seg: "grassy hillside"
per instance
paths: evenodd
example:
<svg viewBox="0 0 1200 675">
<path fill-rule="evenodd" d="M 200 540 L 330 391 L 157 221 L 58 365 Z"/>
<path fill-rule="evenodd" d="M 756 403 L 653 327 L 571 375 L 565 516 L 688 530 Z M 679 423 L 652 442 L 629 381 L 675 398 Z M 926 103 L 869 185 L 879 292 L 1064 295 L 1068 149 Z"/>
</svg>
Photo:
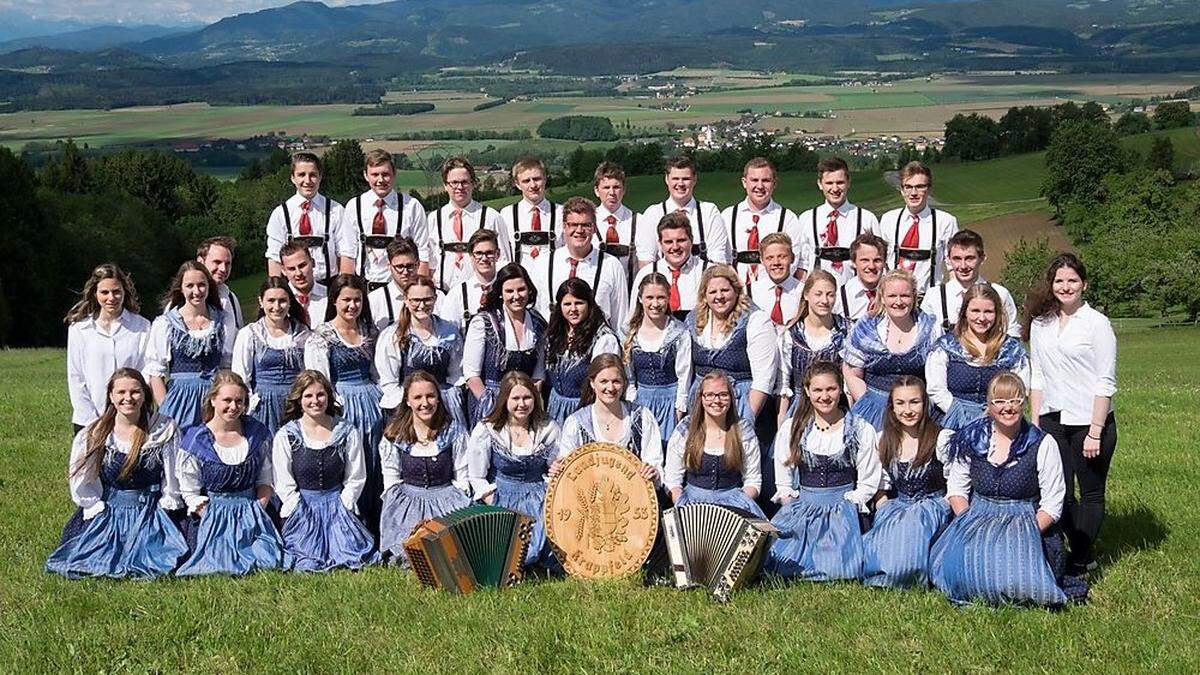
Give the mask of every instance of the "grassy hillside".
<svg viewBox="0 0 1200 675">
<path fill-rule="evenodd" d="M 1194 627 L 1199 610 L 1195 554 L 1200 547 L 1200 505 L 1186 494 L 1200 482 L 1194 450 L 1200 442 L 1200 362 L 1192 348 L 1200 338 L 1200 329 L 1152 329 L 1140 323 L 1120 328 L 1118 413 L 1121 438 L 1110 481 L 1109 516 L 1101 533 L 1091 604 L 1061 612 L 1011 609 L 955 609 L 934 592 L 886 592 L 849 584 L 797 584 L 744 591 L 725 606 L 714 605 L 701 593 L 662 588 L 645 589 L 633 581 L 591 584 L 569 579 L 526 583 L 510 591 L 459 597 L 420 590 L 410 575 L 391 569 L 309 576 L 270 573 L 242 579 L 161 580 L 149 583 L 63 580 L 43 573 L 42 566 L 71 510 L 64 473 L 70 429 L 61 350 L 0 352 L 0 463 L 0 668 L 7 672 L 87 671 L 277 671 L 522 672 L 668 671 L 681 673 L 810 671 L 1191 671 L 1200 658 Z"/>
</svg>

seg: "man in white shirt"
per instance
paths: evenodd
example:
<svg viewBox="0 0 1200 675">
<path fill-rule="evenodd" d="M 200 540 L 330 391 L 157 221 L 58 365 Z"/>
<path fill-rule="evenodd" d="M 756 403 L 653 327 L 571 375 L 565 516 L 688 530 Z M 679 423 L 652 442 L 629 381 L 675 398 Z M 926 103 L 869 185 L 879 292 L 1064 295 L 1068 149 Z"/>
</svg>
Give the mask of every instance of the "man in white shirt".
<svg viewBox="0 0 1200 675">
<path fill-rule="evenodd" d="M 287 242 L 280 250 L 281 273 L 288 281 L 290 289 L 300 304 L 307 311 L 310 327 L 314 327 L 324 322 L 327 303 L 327 287 L 314 281 L 314 263 L 309 249 L 298 242 Z"/>
<path fill-rule="evenodd" d="M 330 278 L 342 271 L 353 272 L 354 259 L 346 252 L 338 253 L 337 246 L 340 241 L 343 216 L 343 205 L 319 193 L 323 172 L 320 158 L 311 152 L 299 152 L 292 155 L 290 180 L 297 190 L 295 194 L 272 211 L 266 226 L 266 256 L 269 276 L 281 276 L 280 250 L 287 243 L 296 241 L 311 249 L 314 262 L 313 276 L 327 284 Z"/>
<path fill-rule="evenodd" d="M 796 316 L 800 303 L 803 284 L 792 273 L 795 258 L 791 239 L 784 232 L 773 232 L 764 237 L 760 245 L 762 273 L 748 288 L 752 302 L 769 316 L 778 333 L 782 334 L 786 324 Z"/>
<path fill-rule="evenodd" d="M 1020 339 L 1021 329 L 1016 306 L 1010 292 L 999 284 L 986 281 L 979 274 L 980 267 L 986 259 L 983 238 L 973 230 L 965 229 L 955 233 L 947 242 L 947 263 L 953 275 L 926 294 L 921 304 L 921 311 L 933 315 L 942 323 L 943 332 L 950 332 L 957 322 L 963 298 L 969 288 L 977 283 L 990 284 L 1000 297 L 1007 322 L 1006 333 Z"/>
<path fill-rule="evenodd" d="M 777 176 L 775 166 L 765 158 L 757 157 L 748 161 L 744 168 L 741 182 L 746 194 L 746 199 L 722 211 L 722 218 L 729 226 L 729 237 L 734 263 L 744 284 L 748 287 L 762 276 L 761 255 L 761 238 L 770 233 L 785 233 L 793 243 L 798 242 L 801 233 L 796 215 L 773 200 L 773 193 L 777 185 Z"/>
<path fill-rule="evenodd" d="M 614 162 L 604 161 L 595 169 L 593 185 L 594 193 L 599 201 L 596 211 L 597 235 L 601 242 L 601 250 L 619 261 L 625 271 L 628 282 L 632 280 L 637 271 L 635 249 L 639 215 L 624 205 L 623 200 L 626 193 L 626 175 L 622 167 Z"/>
<path fill-rule="evenodd" d="M 484 229 L 497 232 L 503 229 L 503 220 L 499 211 L 473 200 L 473 191 L 478 185 L 476 170 L 466 157 L 456 156 L 446 160 L 441 169 L 442 179 L 449 199 L 448 204 L 426 215 L 430 230 L 428 259 L 433 273 L 433 279 L 441 290 L 446 291 L 471 274 L 469 241 L 474 232 Z M 506 261 L 506 257 L 501 259 L 501 264 Z"/>
<path fill-rule="evenodd" d="M 455 324 L 465 330 L 471 316 L 475 314 L 484 303 L 484 299 L 496 277 L 500 249 L 496 232 L 484 228 L 473 233 L 468 242 L 470 260 L 472 272 L 448 290 L 437 304 L 436 315 L 445 320 Z"/>
<path fill-rule="evenodd" d="M 508 259 L 525 265 L 547 254 L 554 248 L 562 245 L 563 240 L 561 228 L 562 214 L 561 207 L 546 199 L 547 172 L 543 163 L 537 158 L 526 156 L 518 159 L 511 168 L 513 182 L 523 195 L 519 201 L 501 211 L 503 225 L 498 232 L 501 250 Z"/>
<path fill-rule="evenodd" d="M 826 157 L 819 162 L 817 184 L 825 199 L 824 203 L 804 212 L 799 219 L 802 236 L 797 242 L 799 259 L 798 264 L 805 271 L 798 274 L 799 278 L 818 266 L 834 275 L 840 286 L 854 277 L 849 248 L 854 239 L 864 233 L 879 234 L 879 221 L 873 213 L 849 202 L 848 195 L 851 184 L 849 165 L 839 157 Z"/>
<path fill-rule="evenodd" d="M 233 335 L 244 323 L 242 310 L 238 299 L 225 284 L 231 274 L 236 244 L 234 238 L 227 236 L 219 236 L 206 239 L 197 247 L 196 260 L 205 266 L 216 285 L 216 289 L 219 295 L 227 331 L 231 330 Z"/>
<path fill-rule="evenodd" d="M 370 189 L 350 201 L 344 211 L 341 232 L 342 239 L 338 247 L 339 254 L 353 257 L 359 274 L 367 280 L 369 289 L 374 290 L 386 284 L 389 278 L 387 246 L 395 238 L 404 237 L 415 241 L 419 255 L 427 256 L 419 260 L 421 274 L 428 275 L 428 229 L 425 210 L 417 200 L 407 195 L 398 194 L 394 189 L 395 168 L 392 155 L 380 148 L 367 153 L 363 176 Z"/>
<path fill-rule="evenodd" d="M 664 179 L 668 190 L 668 198 L 659 203 L 650 205 L 641 215 L 641 219 L 648 223 L 658 223 L 668 213 L 680 213 L 686 215 L 690 224 L 694 253 L 702 259 L 715 263 L 729 263 L 731 259 L 730 243 L 726 226 L 716 205 L 710 202 L 701 202 L 694 198 L 694 189 L 699 177 L 695 161 L 689 156 L 676 156 L 667 161 Z M 657 245 L 656 231 L 646 228 L 643 234 L 639 234 L 636 244 L 636 253 L 639 265 L 646 266 L 660 257 L 660 250 Z"/>
<path fill-rule="evenodd" d="M 888 211 L 880 220 L 881 235 L 891 248 L 892 269 L 905 269 L 915 276 L 918 294 L 922 295 L 942 279 L 947 242 L 958 229 L 957 219 L 949 213 L 932 208 L 929 203 L 929 196 L 932 185 L 932 171 L 923 164 L 914 161 L 903 167 L 899 173 L 901 195 L 905 203 L 905 207 Z"/>
<path fill-rule="evenodd" d="M 853 322 L 864 316 L 875 299 L 879 281 L 886 268 L 887 243 L 880 237 L 869 232 L 858 236 L 851 245 L 851 260 L 856 275 L 840 287 L 832 312 L 845 316 Z"/>
<path fill-rule="evenodd" d="M 563 231 L 565 246 L 556 248 L 533 264 L 531 277 L 537 290 L 537 309 L 547 318 L 555 311 L 557 291 L 567 278 L 577 277 L 585 280 L 592 289 L 596 306 L 603 311 L 609 325 L 618 336 L 622 334 L 627 306 L 628 282 L 623 268 L 617 259 L 604 253 L 595 245 L 596 223 L 596 206 L 585 198 L 576 196 L 567 200 L 563 207 Z"/>
<path fill-rule="evenodd" d="M 664 275 L 670 287 L 669 296 L 669 309 L 676 318 L 684 320 L 696 305 L 701 276 L 709 263 L 692 254 L 692 227 L 686 215 L 681 213 L 670 213 L 660 219 L 656 228 L 658 239 L 659 258 L 642 268 L 633 282 L 629 306 L 638 303 L 640 282 L 649 274 L 656 273 Z"/>
<path fill-rule="evenodd" d="M 369 293 L 368 300 L 372 318 L 379 331 L 394 322 L 405 302 L 405 291 L 419 275 L 419 246 L 410 238 L 397 238 L 388 244 L 386 251 L 389 267 L 390 280 Z"/>
</svg>

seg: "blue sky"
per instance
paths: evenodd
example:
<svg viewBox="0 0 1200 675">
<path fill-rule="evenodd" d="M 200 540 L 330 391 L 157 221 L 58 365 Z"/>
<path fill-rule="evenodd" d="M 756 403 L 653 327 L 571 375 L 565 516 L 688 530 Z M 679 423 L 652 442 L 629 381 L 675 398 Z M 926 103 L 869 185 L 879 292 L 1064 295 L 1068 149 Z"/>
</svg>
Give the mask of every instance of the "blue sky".
<svg viewBox="0 0 1200 675">
<path fill-rule="evenodd" d="M 295 0 L 0 0 L 0 13 L 16 13 L 44 21 L 57 21 L 72 20 L 87 23 L 114 24 L 118 23 L 171 25 L 187 23 L 209 23 L 230 15 L 290 4 Z M 374 4 L 385 0 L 321 0 L 328 5 Z"/>
</svg>

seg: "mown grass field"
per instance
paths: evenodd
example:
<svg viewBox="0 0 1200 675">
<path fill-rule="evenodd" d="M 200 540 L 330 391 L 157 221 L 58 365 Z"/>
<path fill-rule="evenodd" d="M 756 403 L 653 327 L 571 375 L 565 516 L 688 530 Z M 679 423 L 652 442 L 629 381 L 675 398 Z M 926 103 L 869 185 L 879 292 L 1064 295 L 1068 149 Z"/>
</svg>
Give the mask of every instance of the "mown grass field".
<svg viewBox="0 0 1200 675">
<path fill-rule="evenodd" d="M 277 671 L 326 672 L 670 672 L 674 673 L 836 671 L 1193 672 L 1200 656 L 1196 633 L 1200 576 L 1194 553 L 1200 548 L 1199 465 L 1193 460 L 1200 437 L 1200 358 L 1195 354 L 1200 328 L 1151 328 L 1144 321 L 1119 326 L 1119 446 L 1110 481 L 1109 516 L 1102 532 L 1090 605 L 1062 611 L 952 607 L 935 592 L 882 592 L 853 584 L 769 586 L 737 594 L 727 606 L 712 605 L 702 593 L 643 587 L 633 580 L 591 584 L 571 579 L 525 583 L 510 591 L 458 597 L 421 590 L 410 575 L 389 568 L 318 576 L 271 573 L 241 579 L 161 580 L 153 582 L 67 581 L 43 573 L 42 566 L 71 510 L 64 479 L 70 427 L 61 350 L 19 351 L 0 353 L 0 536 L 0 670 L 7 672 Z"/>
</svg>

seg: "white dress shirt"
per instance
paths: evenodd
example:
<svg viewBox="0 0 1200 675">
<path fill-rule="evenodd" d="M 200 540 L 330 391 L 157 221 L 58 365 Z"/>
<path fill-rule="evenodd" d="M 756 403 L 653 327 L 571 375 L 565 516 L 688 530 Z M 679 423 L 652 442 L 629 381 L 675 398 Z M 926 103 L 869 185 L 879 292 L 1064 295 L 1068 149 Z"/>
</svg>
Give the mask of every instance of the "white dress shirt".
<svg viewBox="0 0 1200 675">
<path fill-rule="evenodd" d="M 934 456 L 943 466 L 942 472 L 945 479 L 949 478 L 951 462 L 949 456 L 949 443 L 955 432 L 949 429 L 943 429 L 937 435 L 934 453 Z M 880 480 L 879 491 L 888 491 L 893 488 L 894 482 L 889 467 L 882 467 L 881 482 Z"/>
<path fill-rule="evenodd" d="M 694 251 L 699 251 L 699 245 L 703 243 L 707 246 L 707 260 L 714 263 L 729 263 L 732 259 L 727 226 L 717 206 L 710 202 L 700 202 L 693 197 L 685 206 L 679 206 L 669 196 L 665 201 L 653 203 L 640 215 L 636 246 L 639 262 L 651 262 L 659 259 L 661 255 L 658 244 L 657 226 L 666 213 L 673 213 L 681 210 L 685 211 L 691 224 Z M 697 212 L 703 221 L 704 237 L 701 237 Z"/>
<path fill-rule="evenodd" d="M 848 260 L 843 263 L 841 271 L 837 271 L 831 261 L 817 259 L 817 248 L 826 246 L 824 238 L 833 208 L 827 201 L 822 204 L 806 211 L 799 216 L 800 238 L 795 244 L 797 248 L 797 265 L 809 272 L 819 266 L 834 275 L 840 285 L 845 283 L 855 276 L 853 265 Z M 855 238 L 862 233 L 879 233 L 879 221 L 875 214 L 847 201 L 837 207 L 837 241 L 828 245 L 849 249 Z M 816 219 L 814 232 L 814 214 Z"/>
<path fill-rule="evenodd" d="M 325 321 L 325 314 L 328 303 L 327 288 L 322 284 L 314 282 L 310 288 L 305 302 L 301 300 L 301 295 L 289 281 L 289 287 L 300 303 L 305 308 L 308 315 L 310 327 L 314 327 Z"/>
<path fill-rule="evenodd" d="M 491 320 L 487 315 L 477 313 L 468 324 L 464 346 L 462 368 L 464 380 L 474 377 L 482 377 L 484 360 L 486 353 L 484 321 Z M 526 327 L 518 341 L 505 309 L 500 311 L 502 321 L 506 322 L 504 329 L 506 351 L 527 351 L 538 346 L 527 318 Z M 539 349 L 537 360 L 532 379 L 537 380 L 545 380 L 545 363 L 544 350 Z"/>
<path fill-rule="evenodd" d="M 337 275 L 339 268 L 338 255 L 352 258 L 358 257 L 353 251 L 339 250 L 339 246 L 346 240 L 341 231 L 344 224 L 344 211 L 341 204 L 320 194 L 315 195 L 310 202 L 309 217 L 311 235 L 300 235 L 299 224 L 303 214 L 302 206 L 306 199 L 297 193 L 272 210 L 266 226 L 266 243 L 265 258 L 279 263 L 281 248 L 295 237 L 306 236 L 325 237 L 324 247 L 317 249 L 309 249 L 313 262 L 313 271 L 315 279 L 324 279 Z"/>
<path fill-rule="evenodd" d="M 1036 449 L 1037 455 L 1036 461 L 1040 494 L 1038 509 L 1050 516 L 1056 521 L 1061 517 L 1065 493 L 1065 483 L 1059 447 L 1053 437 L 1047 434 Z M 971 492 L 970 459 L 961 459 L 951 463 L 947 477 L 947 497 L 960 497 L 970 500 Z M 1010 459 L 1006 464 L 1014 464 L 1018 459 Z M 989 452 L 988 462 L 991 462 L 993 452 Z"/>
<path fill-rule="evenodd" d="M 964 295 L 968 291 L 951 272 L 945 281 L 931 289 L 925 294 L 920 307 L 921 311 L 932 315 L 942 322 L 948 322 L 950 326 L 956 326 Z M 1000 297 L 1007 322 L 1006 334 L 1021 338 L 1021 328 L 1017 308 L 1010 292 L 1000 284 L 986 281 L 980 276 L 975 283 L 990 285 Z M 945 286 L 945 305 L 943 305 L 941 288 Z"/>
<path fill-rule="evenodd" d="M 558 424 L 548 419 L 540 428 L 530 434 L 531 442 L 526 445 L 517 445 L 513 443 L 507 426 L 497 430 L 483 420 L 477 423 L 467 441 L 468 478 L 472 495 L 477 499 L 481 499 L 496 490 L 496 484 L 487 479 L 490 470 L 491 450 L 494 443 L 504 446 L 510 454 L 519 457 L 529 457 L 539 450 L 552 448 L 557 451 L 560 430 Z"/>
<path fill-rule="evenodd" d="M 741 469 L 743 482 L 742 487 L 753 487 L 760 490 L 762 481 L 761 470 L 761 450 L 752 424 L 743 418 L 735 429 L 730 429 L 729 433 L 740 433 L 743 450 L 742 465 Z M 688 428 L 686 417 L 674 430 L 667 444 L 663 483 L 668 490 L 682 487 L 686 471 L 684 460 L 684 453 Z M 703 450 L 705 455 L 724 456 L 724 446 L 712 447 L 707 443 Z"/>
<path fill-rule="evenodd" d="M 401 348 L 397 344 L 395 335 L 397 325 L 393 324 L 381 331 L 376 344 L 374 362 L 382 395 L 379 407 L 383 409 L 394 409 L 404 400 L 404 360 Z M 434 321 L 433 330 L 428 340 L 421 340 L 410 328 L 409 339 L 431 347 L 443 344 L 453 344 L 453 349 L 450 355 L 445 385 L 460 385 L 463 381 L 461 370 L 463 341 L 459 337 L 457 326 L 451 323 Z"/>
<path fill-rule="evenodd" d="M 1111 324 L 1106 316 L 1085 302 L 1060 330 L 1058 314 L 1037 318 L 1032 322 L 1030 340 L 1031 362 L 1031 389 L 1041 391 L 1043 396 L 1039 415 L 1056 412 L 1061 412 L 1060 422 L 1064 425 L 1091 425 L 1094 397 L 1112 397 L 1116 392 L 1116 369 L 1117 343 Z"/>
<path fill-rule="evenodd" d="M 146 377 L 168 377 L 170 373 L 171 352 L 170 345 L 170 327 L 166 315 L 161 315 L 152 322 L 147 344 L 143 373 Z M 227 321 L 223 321 L 224 334 L 221 349 L 220 368 L 228 368 L 232 361 L 232 353 L 238 330 Z M 206 338 L 215 328 L 216 324 L 210 320 L 208 325 L 201 329 L 188 331 L 189 336 L 199 339 Z"/>
<path fill-rule="evenodd" d="M 947 369 L 950 358 L 942 348 L 934 347 L 926 357 L 925 370 L 925 377 L 928 399 L 944 412 L 949 412 L 954 400 L 953 396 L 947 384 Z M 1010 371 L 1017 375 L 1028 389 L 1030 383 L 1030 364 L 1028 356 L 1023 355 Z M 981 364 L 978 359 L 973 359 L 968 362 L 970 366 L 983 367 L 991 364 Z"/>
<path fill-rule="evenodd" d="M 344 447 L 344 471 L 341 491 L 339 497 L 343 506 L 353 513 L 357 513 L 357 501 L 365 485 L 366 469 L 362 445 L 362 435 L 351 430 L 339 432 L 338 426 L 350 424 L 343 420 L 336 420 L 330 440 L 317 441 L 304 432 L 302 423 L 297 423 L 305 446 L 314 450 L 327 448 L 333 439 L 343 435 Z M 274 489 L 281 501 L 280 516 L 285 518 L 291 515 L 299 504 L 300 494 L 292 469 L 292 448 L 287 428 L 281 428 L 274 437 L 272 453 L 272 462 L 274 473 Z"/>
<path fill-rule="evenodd" d="M 628 286 L 624 268 L 616 257 L 604 254 L 600 263 L 601 255 L 598 246 L 593 246 L 587 256 L 577 261 L 576 277 L 585 280 L 592 289 L 596 304 L 604 312 L 609 326 L 616 332 L 620 332 L 626 317 L 628 306 Z M 570 277 L 572 256 L 565 246 L 554 250 L 551 255 L 542 255 L 532 266 L 530 275 L 538 294 L 536 307 L 543 317 L 549 317 L 557 289 Z M 553 279 L 549 279 L 551 259 L 553 262 Z"/>
<path fill-rule="evenodd" d="M 521 246 L 520 256 L 515 250 L 514 230 L 521 232 L 533 231 L 531 225 L 532 211 L 536 208 L 539 212 L 541 231 L 552 233 L 556 247 L 564 245 L 563 230 L 563 214 L 561 205 L 555 204 L 544 198 L 541 202 L 535 206 L 524 199 L 501 209 L 501 225 L 498 234 L 498 241 L 501 254 L 507 261 L 517 261 L 526 266 L 537 258 L 545 256 L 550 249 L 550 245 L 529 245 Z M 512 220 L 515 208 L 519 223 L 515 225 Z M 539 252 L 532 254 L 535 248 Z"/>
<path fill-rule="evenodd" d="M 469 317 L 477 313 L 481 305 L 486 288 L 490 288 L 495 276 L 490 280 L 483 280 L 476 274 L 472 273 L 463 280 L 453 285 L 446 294 L 441 296 L 437 301 L 435 313 L 438 317 L 454 324 L 461 330 L 465 330 Z"/>
<path fill-rule="evenodd" d="M 304 325 L 292 326 L 280 336 L 272 336 L 261 319 L 242 328 L 238 333 L 234 343 L 231 368 L 235 374 L 241 376 L 247 385 L 253 388 L 254 377 L 257 364 L 257 353 L 260 348 L 268 347 L 279 350 L 298 348 L 302 350 L 312 332 Z M 247 410 L 251 412 L 257 409 L 260 399 L 259 395 L 252 388 Z"/>
<path fill-rule="evenodd" d="M 778 369 L 778 336 L 773 323 L 765 312 L 751 309 L 746 326 L 747 348 L 752 378 L 751 389 L 768 395 L 774 392 L 775 379 Z M 718 348 L 726 344 L 733 337 L 733 331 L 723 335 L 716 335 L 714 331 L 714 322 L 710 320 L 702 331 L 693 338 L 700 346 L 710 349 Z"/>
<path fill-rule="evenodd" d="M 748 288 L 752 303 L 765 313 L 769 318 L 774 308 L 777 299 L 776 286 L 782 289 L 782 294 L 778 295 L 784 324 L 774 324 L 777 334 L 782 334 L 786 329 L 787 324 L 796 318 L 802 298 L 803 283 L 790 275 L 777 285 L 765 271 Z"/>
<path fill-rule="evenodd" d="M 678 282 L 680 297 L 680 310 L 691 312 L 696 307 L 701 278 L 705 269 L 710 265 L 693 254 L 682 267 Z M 634 280 L 628 306 L 632 307 L 639 304 L 638 289 L 642 280 L 653 271 L 665 276 L 669 285 L 672 280 L 671 267 L 663 260 L 656 260 L 651 264 L 647 265 L 640 270 Z"/>
<path fill-rule="evenodd" d="M 593 413 L 595 404 L 590 404 L 572 414 L 564 421 L 558 445 L 557 457 L 563 458 L 587 443 L 587 438 L 583 433 L 586 426 L 592 440 L 598 442 L 612 443 L 627 449 L 632 442 L 632 423 L 635 414 L 640 415 L 641 435 L 641 443 L 636 452 L 643 462 L 655 468 L 662 475 L 664 464 L 663 444 L 659 427 L 652 412 L 648 408 L 641 407 L 635 412 L 629 404 L 625 405 L 625 414 L 619 426 L 612 435 L 606 435 L 595 423 Z"/>
<path fill-rule="evenodd" d="M 203 489 L 201 473 L 202 461 L 194 455 L 185 451 L 180 451 L 177 469 L 180 491 L 190 514 L 195 515 L 199 508 L 209 501 L 209 497 L 202 493 Z M 222 464 L 229 466 L 238 466 L 246 461 L 250 450 L 248 439 L 244 437 L 232 447 L 225 447 L 214 442 L 212 447 Z M 257 476 L 256 486 L 273 486 L 274 472 L 271 460 L 273 448 L 263 447 L 264 457 Z M 263 446 L 269 445 L 269 441 L 264 440 Z"/>
<path fill-rule="evenodd" d="M 429 229 L 428 244 L 428 257 L 432 277 L 440 289 L 446 290 L 468 276 L 472 276 L 471 253 L 448 252 L 443 256 L 439 244 L 466 243 L 480 228 L 500 233 L 505 226 L 500 211 L 493 207 L 487 207 L 473 200 L 462 210 L 462 238 L 455 237 L 453 225 L 455 212 L 460 209 L 451 202 L 437 210 L 426 214 Z M 500 255 L 496 263 L 497 270 L 510 261 L 506 247 L 500 247 Z"/>
<path fill-rule="evenodd" d="M 677 379 L 675 409 L 687 413 L 690 404 L 689 395 L 693 374 L 691 350 L 692 340 L 685 328 L 675 339 L 676 345 L 674 365 Z M 669 328 L 654 341 L 646 339 L 641 332 L 635 335 L 631 345 L 645 352 L 658 352 L 671 346 L 665 342 Z M 627 377 L 628 381 L 626 399 L 631 401 L 635 399 L 637 392 L 637 384 L 631 363 Z M 669 321 L 677 322 L 676 318 Z"/>
<path fill-rule="evenodd" d="M 174 510 L 184 507 L 184 502 L 180 493 L 176 467 L 179 451 L 179 429 L 170 417 L 156 414 L 151 420 L 148 433 L 141 452 L 146 453 L 154 451 L 162 453 L 163 471 L 159 506 L 165 510 Z M 104 487 L 100 478 L 99 463 L 91 465 L 84 470 L 76 471 L 88 451 L 89 425 L 79 431 L 73 439 L 68 467 L 68 482 L 72 501 L 83 510 L 83 520 L 89 520 L 105 509 L 104 497 Z M 126 454 L 131 450 L 131 443 L 121 441 L 111 432 L 106 442 L 106 453 L 109 448 Z"/>
<path fill-rule="evenodd" d="M 244 318 L 239 300 L 236 295 L 231 292 L 227 285 L 223 284 L 218 284 L 218 290 L 221 306 L 228 326 L 232 327 L 234 333 L 244 325 Z"/>
<path fill-rule="evenodd" d="M 465 494 L 470 495 L 471 485 L 469 480 L 466 433 L 453 427 L 446 427 L 440 434 L 455 434 L 455 438 L 451 441 L 451 456 L 453 463 L 453 476 L 451 484 Z M 402 474 L 402 443 L 394 443 L 385 436 L 380 441 L 379 450 L 384 493 L 394 486 L 403 483 Z M 413 444 L 408 452 L 412 457 L 425 458 L 437 456 L 440 452 L 438 439 Z"/>
<path fill-rule="evenodd" d="M 933 213 L 931 207 L 927 206 L 919 213 L 918 240 L 917 250 L 929 251 L 931 244 L 935 244 L 935 260 L 916 261 L 913 271 L 917 284 L 918 294 L 923 294 L 933 285 L 941 281 L 945 274 L 945 264 L 949 239 L 959 230 L 957 220 L 953 215 L 939 209 L 936 217 L 937 221 L 936 240 L 934 240 L 933 221 Z M 898 257 L 899 242 L 903 242 L 912 223 L 912 213 L 905 207 L 886 212 L 880 220 L 880 236 L 888 245 L 888 254 L 885 259 L 890 269 L 898 269 L 903 259 Z"/>
<path fill-rule="evenodd" d="M 602 244 L 606 242 L 606 238 L 609 226 L 608 218 L 611 216 L 616 221 L 611 225 L 616 229 L 618 239 L 615 243 L 630 247 L 631 256 L 622 256 L 617 258 L 627 273 L 627 279 L 633 276 L 630 257 L 636 258 L 636 238 L 638 234 L 634 232 L 634 219 L 637 218 L 636 229 L 640 231 L 644 227 L 654 228 L 658 223 L 651 224 L 644 221 L 639 215 L 623 204 L 619 205 L 615 212 L 600 204 L 597 208 L 596 216 L 597 242 Z"/>
<path fill-rule="evenodd" d="M 838 289 L 833 308 L 832 313 L 844 316 L 852 321 L 856 321 L 866 315 L 870 304 L 870 300 L 865 287 L 857 276 L 853 276 Z"/>
<path fill-rule="evenodd" d="M 121 314 L 113 320 L 107 329 L 101 328 L 94 318 L 86 318 L 70 325 L 68 329 L 67 348 L 67 381 L 72 410 L 72 423 L 83 426 L 98 418 L 107 407 L 107 387 L 109 379 L 116 370 L 125 367 L 142 370 L 151 327 L 150 321 L 133 312 L 122 310 Z"/>
<path fill-rule="evenodd" d="M 800 267 L 799 245 L 802 234 L 799 221 L 795 213 L 786 209 L 772 199 L 762 211 L 755 211 L 747 198 L 740 202 L 723 210 L 720 214 L 730 234 L 731 260 L 736 266 L 739 276 L 745 282 L 748 278 L 751 282 L 767 277 L 766 271 L 761 264 L 757 265 L 736 262 L 736 257 L 739 252 L 752 250 L 748 246 L 751 227 L 757 226 L 759 242 L 769 234 L 780 232 L 788 235 L 791 240 L 794 259 L 791 271 L 793 272 Z M 754 216 L 758 216 L 758 223 L 754 222 Z"/>
<path fill-rule="evenodd" d="M 348 202 L 345 209 L 340 229 L 342 238 L 338 245 L 339 255 L 355 259 L 357 272 L 373 283 L 381 283 L 390 280 L 390 267 L 386 250 L 365 249 L 366 259 L 362 259 L 364 252 L 362 237 L 372 235 L 374 218 L 379 209 L 374 205 L 379 197 L 371 190 Z M 384 236 L 410 237 L 414 242 L 421 262 L 429 262 L 428 228 L 425 211 L 419 201 L 407 195 L 399 195 L 394 190 L 385 197 L 383 208 L 385 223 Z"/>
<path fill-rule="evenodd" d="M 802 442 L 802 446 L 813 455 L 828 457 L 838 456 L 844 452 L 844 425 L 854 419 L 858 419 L 856 432 L 858 447 L 854 460 L 857 476 L 855 487 L 842 494 L 844 499 L 856 505 L 858 511 L 864 511 L 879 489 L 883 472 L 877 451 L 878 437 L 873 426 L 858 418 L 846 416 L 841 423 L 827 430 L 820 430 L 813 425 Z M 775 501 L 799 497 L 799 491 L 793 488 L 793 471 L 799 471 L 798 467 L 786 465 L 792 454 L 791 441 L 792 425 L 790 421 L 780 427 L 776 434 L 773 447 L 773 456 L 776 485 Z"/>
</svg>

